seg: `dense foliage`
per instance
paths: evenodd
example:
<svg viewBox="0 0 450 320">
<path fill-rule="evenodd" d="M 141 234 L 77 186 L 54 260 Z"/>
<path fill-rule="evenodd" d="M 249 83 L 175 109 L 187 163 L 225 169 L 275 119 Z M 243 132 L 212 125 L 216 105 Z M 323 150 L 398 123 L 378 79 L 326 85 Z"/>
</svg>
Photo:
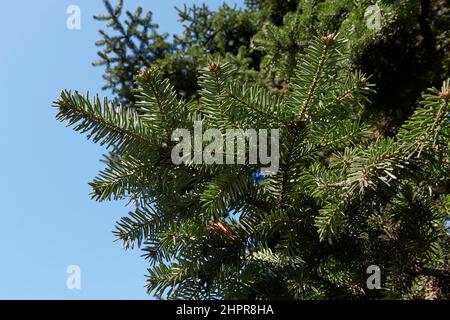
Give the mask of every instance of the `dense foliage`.
<svg viewBox="0 0 450 320">
<path fill-rule="evenodd" d="M 141 247 L 150 263 L 147 285 L 149 293 L 168 298 L 319 299 L 364 298 L 449 298 L 449 235 L 444 225 L 450 209 L 449 78 L 448 1 L 380 1 L 381 27 L 368 29 L 366 10 L 372 1 L 302 1 L 252 0 L 244 10 L 225 5 L 212 12 L 205 6 L 186 7 L 178 11 L 185 31 L 170 42 L 167 34 L 159 34 L 150 12 L 143 17 L 141 8 L 122 19 L 123 4 L 120 0 L 115 8 L 106 0 L 107 15 L 95 17 L 106 21 L 116 32 L 112 35 L 102 31 L 100 59 L 96 64 L 105 65 L 106 88 L 112 90 L 114 99 L 89 98 L 76 92 L 64 91 L 56 102 L 59 120 L 65 121 L 94 141 L 108 146 L 112 152 L 105 158 L 106 167 L 91 183 L 95 200 L 130 199 L 136 209 L 118 222 L 115 233 L 127 248 Z M 179 127 L 194 131 L 194 119 L 202 119 L 204 129 L 217 127 L 223 133 L 230 129 L 280 129 L 280 168 L 276 174 L 265 176 L 255 164 L 215 165 L 196 164 L 176 165 L 171 161 L 172 132 Z M 382 273 L 382 290 L 371 290 L 365 285 L 369 265 L 378 265 Z"/>
</svg>

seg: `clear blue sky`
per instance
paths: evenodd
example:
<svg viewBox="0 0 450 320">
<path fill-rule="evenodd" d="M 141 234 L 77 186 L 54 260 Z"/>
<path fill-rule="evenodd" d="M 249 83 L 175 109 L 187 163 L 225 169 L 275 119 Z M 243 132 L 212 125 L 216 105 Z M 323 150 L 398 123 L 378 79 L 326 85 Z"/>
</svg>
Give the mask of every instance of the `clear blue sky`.
<svg viewBox="0 0 450 320">
<path fill-rule="evenodd" d="M 0 188 L 0 299 L 148 299 L 144 286 L 147 265 L 138 251 L 123 251 L 120 242 L 114 242 L 112 232 L 116 221 L 129 210 L 124 203 L 100 203 L 90 200 L 88 183 L 102 167 L 99 160 L 104 150 L 55 120 L 55 110 L 51 106 L 63 88 L 108 94 L 102 91 L 102 69 L 92 67 L 91 62 L 96 59 L 95 41 L 99 38 L 97 31 L 103 24 L 93 20 L 92 15 L 104 12 L 102 0 L 0 0 L 0 94 L 1 98 L 0 143 L 0 168 L 2 172 Z M 207 3 L 212 9 L 224 2 L 217 0 L 194 1 L 182 0 L 125 0 L 126 9 L 133 9 L 139 5 L 154 12 L 154 21 L 160 24 L 160 30 L 173 34 L 181 31 L 174 6 L 196 3 Z M 67 30 L 66 25 L 66 9 L 71 3 L 81 7 L 82 21 L 81 30 Z M 81 290 L 68 290 L 66 286 L 66 267 L 77 264 L 81 269 Z M 243 0 L 232 0 L 225 3 L 242 5 Z"/>
</svg>

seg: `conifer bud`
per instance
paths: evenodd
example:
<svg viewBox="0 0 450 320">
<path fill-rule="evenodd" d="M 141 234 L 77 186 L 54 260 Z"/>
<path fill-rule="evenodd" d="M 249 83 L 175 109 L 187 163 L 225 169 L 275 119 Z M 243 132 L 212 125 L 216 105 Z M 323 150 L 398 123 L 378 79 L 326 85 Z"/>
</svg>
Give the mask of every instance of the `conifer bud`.
<svg viewBox="0 0 450 320">
<path fill-rule="evenodd" d="M 214 62 L 211 63 L 208 67 L 209 71 L 211 72 L 215 72 L 220 68 L 220 64 L 219 63 L 214 61 Z"/>
<path fill-rule="evenodd" d="M 444 90 L 439 92 L 439 96 L 443 98 L 446 102 L 447 101 L 450 99 L 450 89 L 446 89 L 448 90 Z"/>
<path fill-rule="evenodd" d="M 336 43 L 337 37 L 336 35 L 332 34 L 328 34 L 323 36 L 320 38 L 320 41 L 326 45 L 328 47 L 329 47 Z"/>
<path fill-rule="evenodd" d="M 365 87 L 368 79 L 364 76 L 359 79 L 359 84 L 361 87 Z"/>
<path fill-rule="evenodd" d="M 222 238 L 232 238 L 233 236 L 231 228 L 225 223 L 221 221 L 210 221 L 207 226 L 207 230 L 210 236 L 214 236 Z"/>
<path fill-rule="evenodd" d="M 145 68 L 139 72 L 137 76 L 140 77 L 144 77 L 147 71 L 147 68 Z"/>
</svg>

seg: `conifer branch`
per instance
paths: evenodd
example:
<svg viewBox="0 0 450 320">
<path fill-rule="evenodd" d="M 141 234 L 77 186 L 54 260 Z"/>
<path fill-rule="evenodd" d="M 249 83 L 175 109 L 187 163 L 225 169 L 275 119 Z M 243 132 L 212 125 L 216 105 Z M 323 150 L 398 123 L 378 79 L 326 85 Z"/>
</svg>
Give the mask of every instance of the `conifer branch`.
<svg viewBox="0 0 450 320">
<path fill-rule="evenodd" d="M 108 147 L 113 146 L 122 151 L 127 150 L 129 151 L 140 147 L 149 148 L 155 148 L 155 143 L 149 138 L 151 137 L 136 113 L 130 110 L 122 110 L 118 107 L 114 106 L 105 98 L 102 104 L 99 98 L 97 97 L 91 101 L 88 97 L 85 98 L 76 92 L 73 94 L 68 91 L 63 91 L 59 100 L 54 103 L 55 107 L 58 108 L 57 120 L 63 121 L 68 120 L 68 126 L 74 125 L 74 130 L 84 133 L 89 132 L 88 137 L 93 139 L 92 140 Z"/>
</svg>

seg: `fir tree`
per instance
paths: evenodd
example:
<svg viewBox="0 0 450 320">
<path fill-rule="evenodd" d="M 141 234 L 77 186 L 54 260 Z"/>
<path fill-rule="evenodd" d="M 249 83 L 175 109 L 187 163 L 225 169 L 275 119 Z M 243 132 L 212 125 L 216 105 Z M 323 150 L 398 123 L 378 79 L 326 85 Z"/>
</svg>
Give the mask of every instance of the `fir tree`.
<svg viewBox="0 0 450 320">
<path fill-rule="evenodd" d="M 241 48 L 249 48 L 251 39 L 257 31 L 261 16 L 259 12 L 243 10 L 223 4 L 217 11 L 211 11 L 206 5 L 178 8 L 179 20 L 185 27 L 182 35 L 174 35 L 173 42 L 167 42 L 168 34 L 164 33 L 158 33 L 158 25 L 152 22 L 152 12 L 148 11 L 143 17 L 143 9 L 139 6 L 134 13 L 127 11 L 123 15 L 123 0 L 119 0 L 115 7 L 107 0 L 103 0 L 108 14 L 97 15 L 95 19 L 107 22 L 107 27 L 113 30 L 109 33 L 100 29 L 101 39 L 96 43 L 101 49 L 98 53 L 100 59 L 94 62 L 94 66 L 106 66 L 104 77 L 106 81 L 105 89 L 110 89 L 120 103 L 128 106 L 132 104 L 134 98 L 132 91 L 134 85 L 133 76 L 143 69 L 157 63 L 163 71 L 164 75 L 169 78 L 174 85 L 178 95 L 188 99 L 196 95 L 199 88 L 196 79 L 196 74 L 200 65 L 205 62 L 205 54 L 237 54 Z M 244 59 L 250 58 L 252 62 L 246 69 L 256 66 L 258 62 L 258 54 L 247 51 Z"/>
<path fill-rule="evenodd" d="M 104 49 L 98 53 L 100 59 L 93 63 L 94 66 L 105 66 L 105 73 L 103 77 L 107 82 L 103 89 L 111 89 L 113 94 L 117 96 L 117 100 L 125 105 L 132 103 L 134 97 L 132 93 L 133 85 L 133 77 L 137 73 L 144 67 L 148 67 L 158 59 L 163 58 L 167 53 L 172 52 L 172 45 L 166 41 L 168 34 L 158 34 L 157 30 L 158 25 L 153 23 L 152 18 L 152 13 L 149 11 L 144 17 L 142 8 L 138 7 L 134 13 L 127 11 L 125 14 L 127 18 L 124 22 L 121 18 L 123 10 L 123 0 L 119 0 L 114 8 L 109 1 L 103 1 L 108 13 L 95 16 L 94 19 L 107 22 L 107 26 L 118 32 L 110 37 L 103 29 L 98 32 L 102 35 L 102 39 L 96 42 L 96 45 Z"/>
<path fill-rule="evenodd" d="M 131 109 L 99 97 L 90 98 L 76 92 L 64 91 L 55 103 L 58 110 L 57 119 L 64 121 L 96 142 L 111 148 L 115 153 L 106 160 L 107 167 L 91 182 L 95 200 L 129 199 L 136 209 L 118 222 L 115 232 L 126 248 L 142 247 L 150 264 L 147 283 L 148 292 L 159 297 L 201 299 L 223 298 L 263 299 L 422 298 L 430 294 L 439 298 L 448 298 L 450 282 L 448 252 L 450 239 L 444 225 L 450 206 L 448 173 L 450 169 L 449 126 L 450 92 L 448 79 L 438 88 L 423 93 L 420 105 L 403 125 L 395 137 L 385 137 L 376 132 L 363 115 L 375 89 L 366 74 L 352 70 L 349 51 L 353 45 L 332 32 L 309 39 L 294 67 L 282 90 L 274 91 L 257 81 L 245 81 L 231 58 L 219 60 L 216 54 L 198 70 L 198 91 L 193 100 L 180 98 L 175 87 L 156 63 L 135 76 L 133 95 L 129 102 Z M 193 164 L 176 165 L 171 161 L 172 131 L 178 128 L 193 130 L 193 119 L 202 119 L 204 128 L 218 128 L 224 133 L 227 128 L 280 130 L 280 168 L 275 175 L 263 175 L 259 166 L 250 164 L 220 165 Z M 381 290 L 368 290 L 366 268 L 376 264 L 382 269 L 383 285 Z"/>
<path fill-rule="evenodd" d="M 382 134 L 394 136 L 405 119 L 411 115 L 423 91 L 432 86 L 438 87 L 449 75 L 449 34 L 450 24 L 448 0 L 417 0 L 377 1 L 381 24 L 379 29 L 367 28 L 367 9 L 376 1 L 332 0 L 317 1 L 313 0 L 249 0 L 245 10 L 224 5 L 214 12 L 206 6 L 194 6 L 177 9 L 185 30 L 181 36 L 174 35 L 174 41 L 168 42 L 166 34 L 159 34 L 149 12 L 142 18 L 142 9 L 138 8 L 135 14 L 128 12 L 122 14 L 122 0 L 114 10 L 109 1 L 105 0 L 107 15 L 98 17 L 107 20 L 110 31 L 101 31 L 102 39 L 98 42 L 102 47 L 98 63 L 106 64 L 105 77 L 107 81 L 105 88 L 110 88 L 123 105 L 129 105 L 132 98 L 133 76 L 144 67 L 157 64 L 173 84 L 179 96 L 190 99 L 198 96 L 197 69 L 206 63 L 205 58 L 209 53 L 224 56 L 239 69 L 238 76 L 243 80 L 257 81 L 273 90 L 283 90 L 295 70 L 297 60 L 301 58 L 310 40 L 328 32 L 338 32 L 344 37 L 349 39 L 351 68 L 371 75 L 372 82 L 377 86 L 377 94 L 372 96 L 372 104 L 367 106 L 366 115 Z"/>
</svg>

